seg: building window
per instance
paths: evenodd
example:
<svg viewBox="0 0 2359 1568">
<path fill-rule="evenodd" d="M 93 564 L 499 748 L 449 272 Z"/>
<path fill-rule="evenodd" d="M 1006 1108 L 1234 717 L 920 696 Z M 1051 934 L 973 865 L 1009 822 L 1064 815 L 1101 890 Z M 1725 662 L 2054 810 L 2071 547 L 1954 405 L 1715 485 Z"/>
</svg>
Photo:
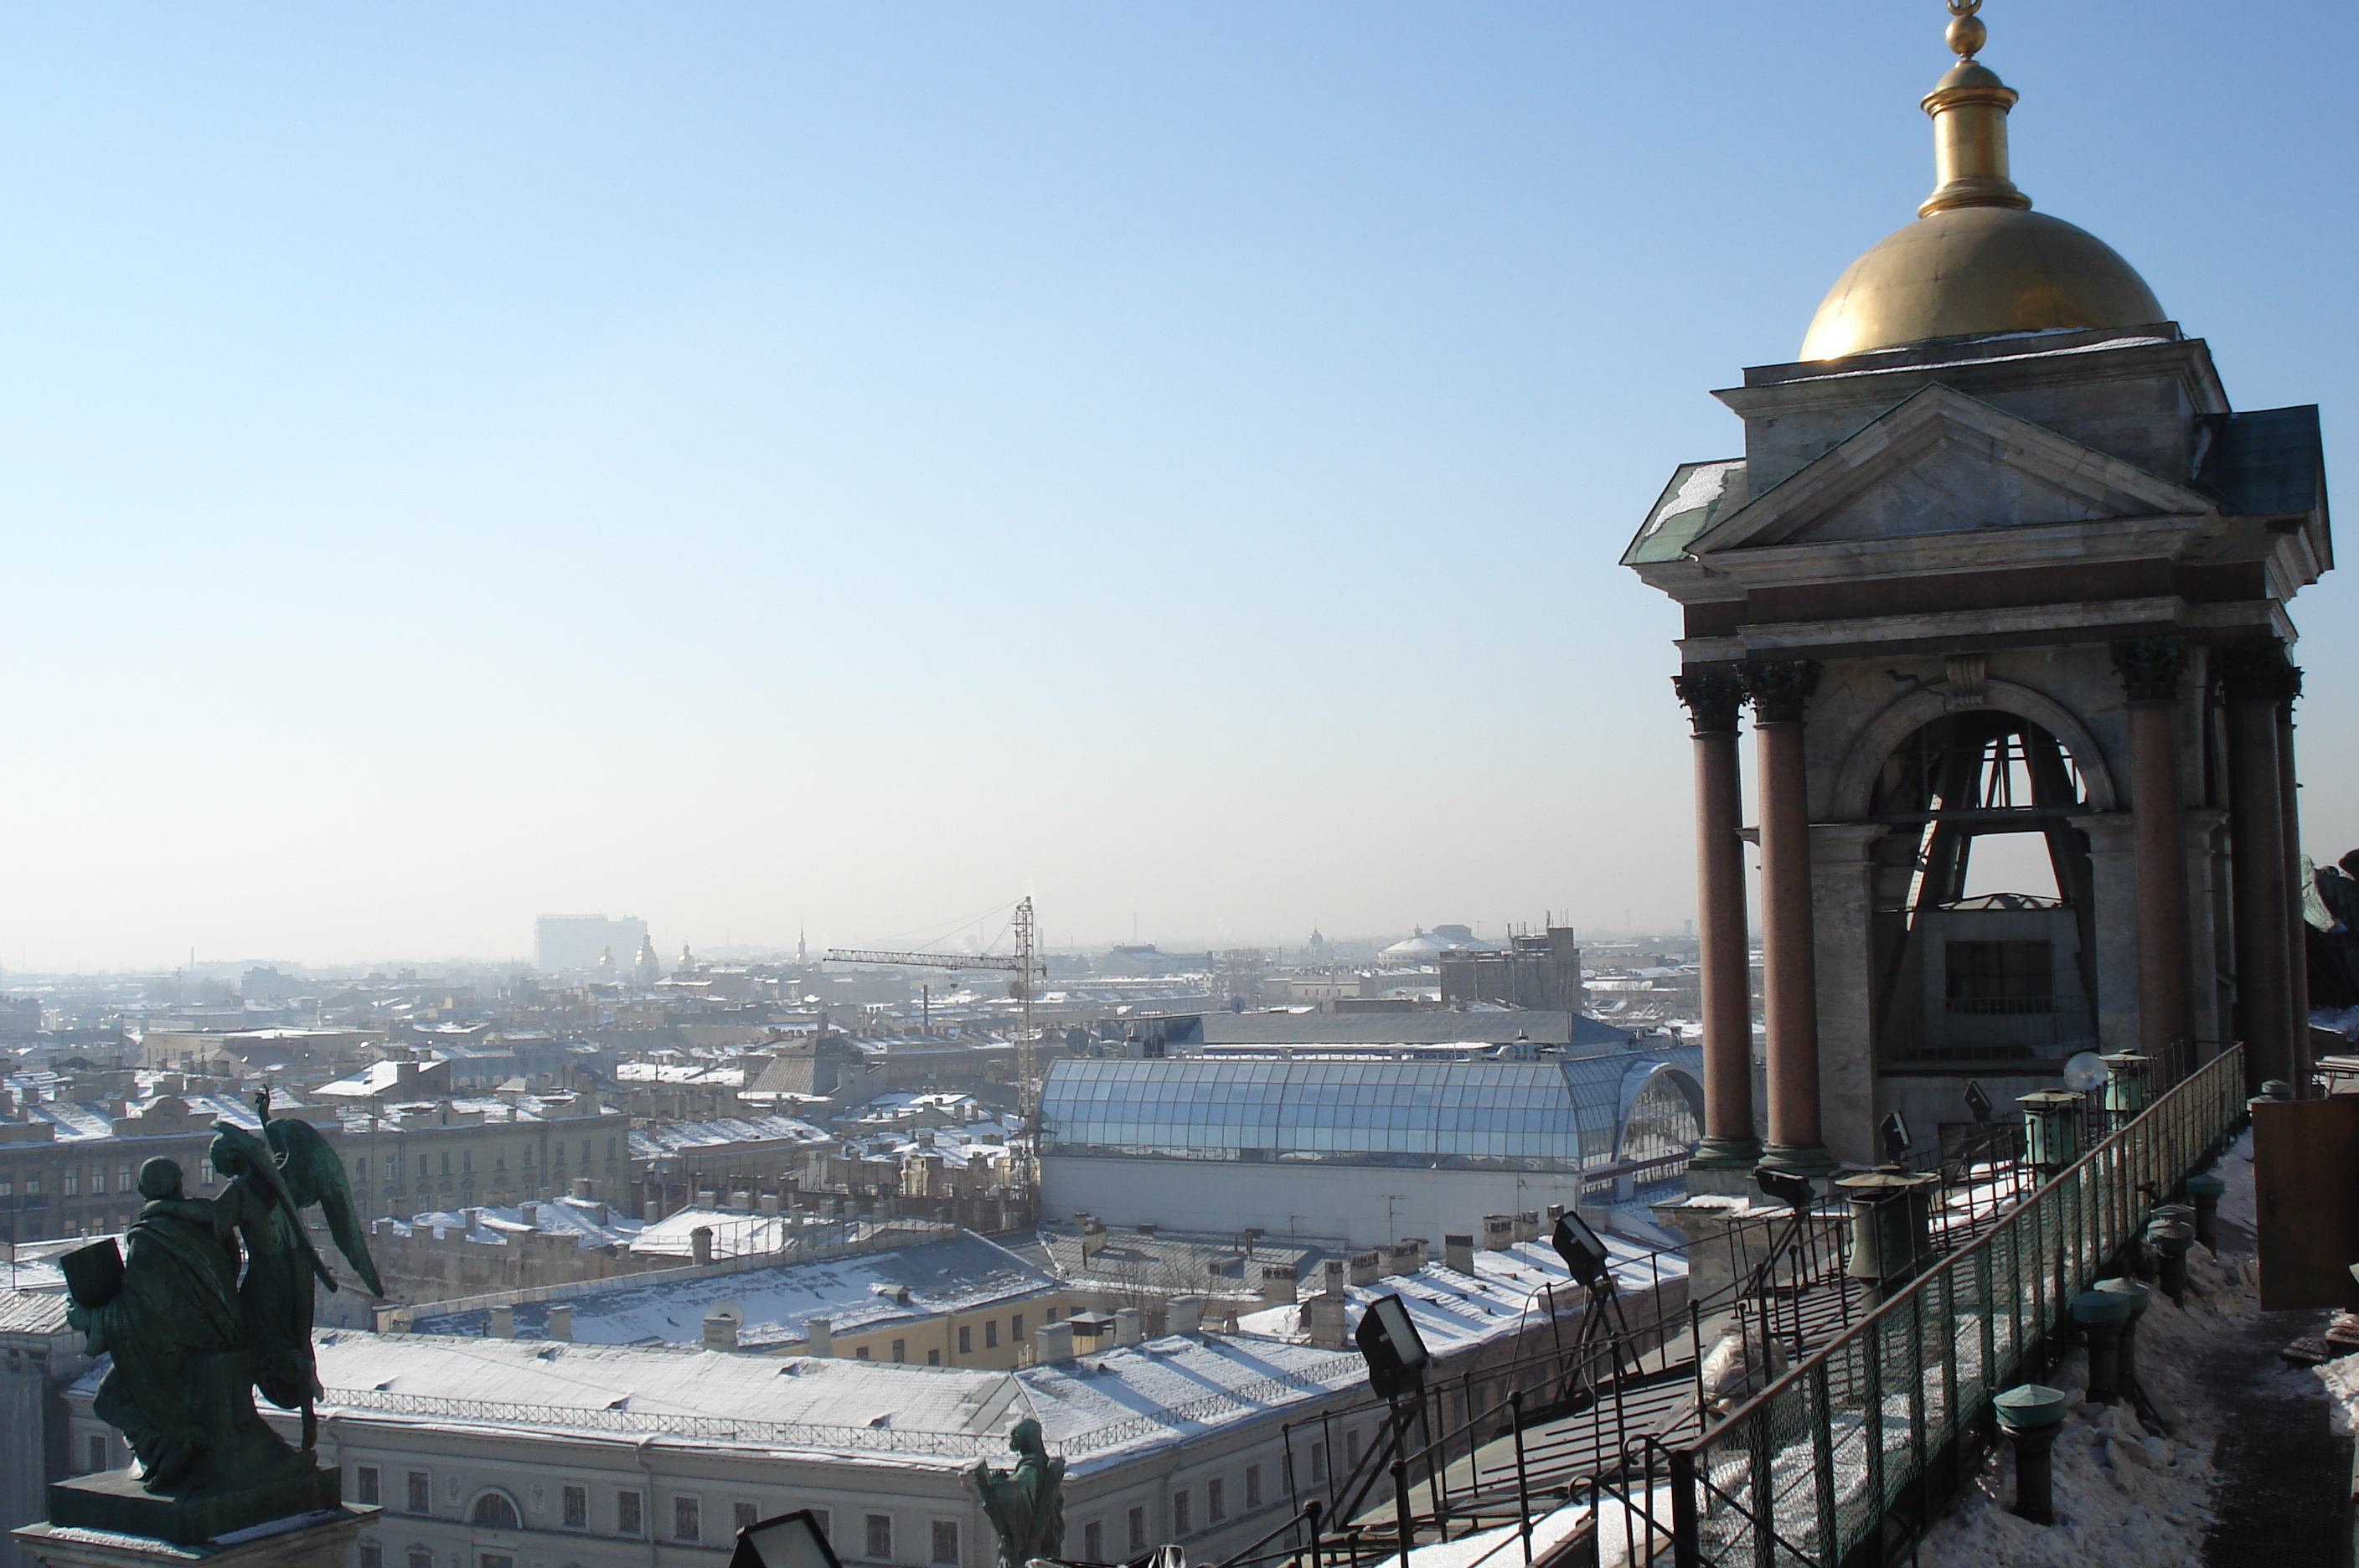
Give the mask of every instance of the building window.
<svg viewBox="0 0 2359 1568">
<path fill-rule="evenodd" d="M 701 1501 L 695 1497 L 682 1496 L 675 1498 L 674 1537 L 676 1541 L 691 1544 L 701 1541 Z"/>
<path fill-rule="evenodd" d="M 414 1471 L 408 1473 L 408 1511 L 413 1514 L 427 1514 L 431 1512 L 430 1493 L 430 1482 L 429 1473 Z"/>
<path fill-rule="evenodd" d="M 356 1466 L 354 1480 L 355 1500 L 364 1505 L 375 1505 L 381 1503 L 381 1487 L 380 1472 L 376 1466 Z"/>
<path fill-rule="evenodd" d="M 938 1564 L 956 1565 L 960 1561 L 958 1523 L 951 1520 L 934 1520 L 931 1526 L 931 1563 Z"/>
<path fill-rule="evenodd" d="M 642 1496 L 637 1490 L 624 1490 L 617 1493 L 616 1526 L 618 1534 L 633 1537 L 642 1535 L 644 1529 L 642 1515 Z"/>
<path fill-rule="evenodd" d="M 117 1182 L 117 1190 L 126 1193 L 134 1191 L 135 1183 L 132 1166 L 127 1165 L 118 1167 Z"/>
<path fill-rule="evenodd" d="M 413 1545 L 408 1549 L 407 1557 L 408 1568 L 434 1568 L 432 1550 L 422 1545 Z"/>
<path fill-rule="evenodd" d="M 108 1469 L 107 1439 L 103 1436 L 89 1437 L 87 1447 L 89 1461 L 88 1469 L 92 1472 L 100 1472 Z"/>
<path fill-rule="evenodd" d="M 42 1191 L 40 1174 L 37 1171 L 26 1173 L 26 1192 L 28 1196 L 39 1195 Z M 209 1163 L 202 1168 L 209 1178 L 212 1173 L 212 1169 Z"/>
<path fill-rule="evenodd" d="M 1093 1563 L 1103 1562 L 1103 1522 L 1093 1520 L 1085 1524 L 1083 1533 L 1084 1559 Z"/>
<path fill-rule="evenodd" d="M 1129 1550 L 1134 1553 L 1144 1551 L 1147 1545 L 1146 1511 L 1143 1506 L 1131 1508 L 1127 1514 Z"/>
<path fill-rule="evenodd" d="M 359 1559 L 360 1568 L 383 1568 L 383 1552 L 381 1543 L 373 1539 L 364 1539 L 359 1545 Z"/>
<path fill-rule="evenodd" d="M 68 1197 L 78 1196 L 80 1192 L 80 1172 L 78 1168 L 67 1169 L 63 1175 L 62 1195 Z"/>
<path fill-rule="evenodd" d="M 972 1326 L 962 1325 L 958 1328 L 958 1352 L 962 1356 L 972 1354 Z"/>
<path fill-rule="evenodd" d="M 997 1320 L 986 1320 L 984 1325 L 984 1345 L 986 1349 L 995 1348 L 998 1345 L 998 1328 Z"/>
<path fill-rule="evenodd" d="M 758 1510 L 756 1505 L 750 1502 L 739 1501 L 734 1504 L 734 1530 L 743 1531 L 758 1522 Z"/>
<path fill-rule="evenodd" d="M 1260 1465 L 1247 1465 L 1245 1473 L 1245 1506 L 1249 1512 L 1262 1508 L 1262 1476 Z"/>
<path fill-rule="evenodd" d="M 107 1190 L 106 1177 L 103 1167 L 92 1167 L 91 1191 L 93 1195 L 103 1195 Z"/>
<path fill-rule="evenodd" d="M 1191 1503 L 1190 1493 L 1185 1488 L 1174 1492 L 1170 1505 L 1174 1536 L 1184 1537 L 1192 1531 Z"/>
<path fill-rule="evenodd" d="M 561 1503 L 563 1528 L 582 1530 L 587 1528 L 586 1487 L 568 1486 L 562 1488 Z"/>
<path fill-rule="evenodd" d="M 462 1172 L 472 1172 L 472 1149 L 462 1151 Z"/>
<path fill-rule="evenodd" d="M 14 1195 L 14 1181 L 13 1176 L 0 1175 L 0 1198 L 10 1197 Z"/>
<path fill-rule="evenodd" d="M 893 1558 L 892 1521 L 889 1515 L 870 1514 L 865 1517 L 865 1556 L 874 1561 L 889 1562 Z"/>
<path fill-rule="evenodd" d="M 862 1345 L 855 1349 L 854 1359 L 861 1361 L 867 1361 L 871 1359 L 871 1347 L 865 1345 Z"/>
<path fill-rule="evenodd" d="M 908 1361 L 906 1339 L 896 1338 L 891 1343 L 891 1360 L 896 1363 L 902 1363 Z"/>
<path fill-rule="evenodd" d="M 935 1367 L 939 1367 L 941 1363 L 941 1353 L 940 1349 L 936 1348 L 928 1350 L 927 1365 Z"/>
<path fill-rule="evenodd" d="M 477 1557 L 477 1568 L 515 1568 L 515 1559 L 508 1554 L 483 1553 Z"/>
<path fill-rule="evenodd" d="M 511 1499 L 500 1492 L 491 1490 L 477 1498 L 471 1512 L 471 1523 L 477 1528 L 503 1530 L 515 1530 L 520 1528 L 518 1511 Z"/>
<path fill-rule="evenodd" d="M 430 1176 L 429 1156 L 422 1154 L 419 1158 L 419 1176 L 421 1181 L 427 1180 Z"/>
<path fill-rule="evenodd" d="M 1951 942 L 1945 943 L 1946 1011 L 1951 1014 L 2014 1015 L 2046 1014 L 2053 1010 L 2052 951 L 2049 942 Z"/>
<path fill-rule="evenodd" d="M 1207 1480 L 1205 1487 L 1207 1522 L 1215 1523 L 1223 1520 L 1226 1517 L 1224 1481 L 1219 1478 Z"/>
<path fill-rule="evenodd" d="M 1046 1309 L 1044 1314 L 1044 1322 L 1049 1324 L 1054 1324 L 1060 1321 L 1060 1312 L 1058 1308 L 1052 1306 Z"/>
<path fill-rule="evenodd" d="M 398 1159 L 394 1157 L 387 1157 L 385 1161 L 385 1180 L 388 1184 L 397 1181 L 399 1176 Z"/>
</svg>

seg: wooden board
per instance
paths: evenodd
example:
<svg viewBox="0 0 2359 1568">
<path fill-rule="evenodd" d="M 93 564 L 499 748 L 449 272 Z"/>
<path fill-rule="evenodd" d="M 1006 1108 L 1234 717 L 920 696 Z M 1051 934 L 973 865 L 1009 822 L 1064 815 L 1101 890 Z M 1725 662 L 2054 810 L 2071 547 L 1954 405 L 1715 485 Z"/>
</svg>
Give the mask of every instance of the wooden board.
<svg viewBox="0 0 2359 1568">
<path fill-rule="evenodd" d="M 2325 1308 L 2359 1309 L 2359 1281 L 2349 1270 L 2359 1259 L 2359 1096 L 2341 1095 L 2309 1101 L 2256 1103 L 2253 1105 L 2256 1213 L 2261 1306 L 2266 1311 Z"/>
</svg>

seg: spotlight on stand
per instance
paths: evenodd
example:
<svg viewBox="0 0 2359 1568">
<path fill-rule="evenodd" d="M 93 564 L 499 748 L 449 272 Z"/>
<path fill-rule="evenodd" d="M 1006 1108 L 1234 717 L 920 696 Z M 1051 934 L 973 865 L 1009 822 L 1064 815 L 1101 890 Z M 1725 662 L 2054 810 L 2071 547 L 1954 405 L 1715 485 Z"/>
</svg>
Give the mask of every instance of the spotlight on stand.
<svg viewBox="0 0 2359 1568">
<path fill-rule="evenodd" d="M 1551 1236 L 1551 1245 L 1564 1261 L 1574 1281 L 1593 1290 L 1610 1278 L 1610 1253 L 1592 1227 L 1569 1210 L 1559 1220 Z"/>
<path fill-rule="evenodd" d="M 1355 1331 L 1355 1342 L 1367 1366 L 1371 1388 L 1378 1397 L 1390 1400 L 1419 1389 L 1430 1356 L 1402 1299 L 1396 1294 L 1371 1301 Z"/>
<path fill-rule="evenodd" d="M 729 1568 L 842 1568 L 812 1511 L 800 1510 L 759 1521 L 738 1531 Z"/>
<path fill-rule="evenodd" d="M 1995 1105 L 1990 1096 L 1978 1081 L 1969 1081 L 1964 1093 L 1964 1099 L 1975 1123 L 1987 1126 L 1991 1123 Z"/>
<path fill-rule="evenodd" d="M 1775 1200 L 1787 1203 L 1799 1212 L 1814 1206 L 1819 1201 L 1819 1193 L 1810 1181 L 1767 1167 L 1760 1167 L 1754 1171 L 1756 1182 L 1765 1194 Z"/>
<path fill-rule="evenodd" d="M 1880 1125 L 1886 1165 L 1904 1166 L 1912 1140 L 1908 1125 L 1901 1113 L 1897 1110 L 1888 1115 Z"/>
</svg>

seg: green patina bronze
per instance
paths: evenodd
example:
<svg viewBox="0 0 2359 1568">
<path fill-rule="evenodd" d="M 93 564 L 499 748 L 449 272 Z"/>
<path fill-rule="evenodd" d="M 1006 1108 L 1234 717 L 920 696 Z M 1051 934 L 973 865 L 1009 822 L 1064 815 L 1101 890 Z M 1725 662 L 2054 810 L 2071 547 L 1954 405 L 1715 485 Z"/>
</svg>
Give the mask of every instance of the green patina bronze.
<svg viewBox="0 0 2359 1568">
<path fill-rule="evenodd" d="M 50 1522 L 121 1529 L 178 1540 L 198 1539 L 337 1501 L 336 1475 L 314 1460 L 316 1379 L 311 1341 L 313 1279 L 334 1290 L 338 1283 L 310 1246 L 300 1211 L 320 1204 L 340 1251 L 371 1293 L 383 1294 L 339 1159 L 316 1129 L 302 1122 L 269 1119 L 267 1093 L 259 1097 L 263 1136 L 221 1123 L 208 1157 L 227 1185 L 219 1198 L 189 1197 L 177 1162 L 150 1159 L 138 1172 L 142 1205 L 118 1265 L 108 1241 L 77 1270 L 69 1322 L 84 1334 L 89 1353 L 112 1358 L 92 1409 L 124 1434 L 139 1462 L 136 1476 L 92 1476 L 50 1487 Z M 265 1422 L 254 1405 L 256 1389 L 274 1405 L 302 1412 L 301 1448 L 291 1447 Z"/>
<path fill-rule="evenodd" d="M 1010 1433 L 1010 1447 L 1021 1456 L 1012 1470 L 1000 1471 L 979 1460 L 970 1473 L 999 1539 L 999 1568 L 1020 1568 L 1036 1558 L 1061 1558 L 1064 1534 L 1061 1491 L 1066 1462 L 1048 1455 L 1039 1421 L 1027 1418 L 1018 1422 Z"/>
</svg>

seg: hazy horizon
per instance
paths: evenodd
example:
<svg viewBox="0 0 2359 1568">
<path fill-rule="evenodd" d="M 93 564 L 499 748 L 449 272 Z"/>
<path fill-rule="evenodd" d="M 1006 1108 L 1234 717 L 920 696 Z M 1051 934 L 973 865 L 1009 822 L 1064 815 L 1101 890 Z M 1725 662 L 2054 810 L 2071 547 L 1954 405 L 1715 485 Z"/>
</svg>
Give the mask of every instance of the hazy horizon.
<svg viewBox="0 0 2359 1568">
<path fill-rule="evenodd" d="M 1676 463 L 1737 452 L 1739 422 L 1707 393 L 1791 355 L 1825 287 L 1930 188 L 1930 135 L 1917 102 L 1945 69 L 1942 6 L 1844 0 L 1815 7 L 1111 7 L 132 5 L 14 12 L 0 53 L 0 191 L 9 213 L 0 426 L 18 607 L 6 630 L 14 736 L 0 958 L 12 973 L 159 970 L 233 951 L 326 967 L 403 953 L 527 952 L 536 915 L 595 909 L 646 918 L 661 948 L 879 942 L 1033 895 L 1050 944 L 1245 945 L 1480 919 L 1677 931 L 1693 909 L 1687 728 L 1670 692 L 1676 608 L 1614 562 Z M 1992 4 L 1984 60 L 2016 88 L 2014 174 L 2039 205 L 2114 245 L 2214 356 L 2239 408 L 2322 404 L 2331 474 L 2354 470 L 2354 127 L 2341 103 L 2359 13 L 2283 2 L 2226 8 Z M 2343 572 L 2299 596 L 2304 846 L 2325 857 L 2359 844 L 2359 618 Z"/>
</svg>

